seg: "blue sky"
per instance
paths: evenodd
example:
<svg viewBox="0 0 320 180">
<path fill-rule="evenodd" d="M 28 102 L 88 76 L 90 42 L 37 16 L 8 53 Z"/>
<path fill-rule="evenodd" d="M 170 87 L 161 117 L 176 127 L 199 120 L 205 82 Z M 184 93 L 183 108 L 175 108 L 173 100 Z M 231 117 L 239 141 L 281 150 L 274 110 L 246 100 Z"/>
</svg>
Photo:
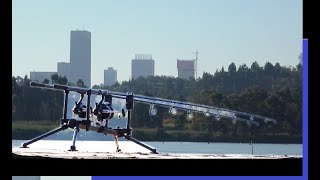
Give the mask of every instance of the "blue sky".
<svg viewBox="0 0 320 180">
<path fill-rule="evenodd" d="M 298 56 L 302 51 L 302 0 L 116 0 L 59 0 L 51 1 L 31 0 L 27 1 L 21 0 L 13 0 L 12 25 L 12 76 L 19 76 L 30 75 L 30 71 L 57 71 L 57 62 L 69 62 L 70 54 L 70 30 L 83 29 L 91 31 L 92 43 L 92 84 L 99 84 L 103 82 L 103 70 L 113 66 L 118 72 L 118 81 L 128 80 L 131 75 L 131 61 L 135 54 L 152 54 L 155 64 L 155 75 L 177 76 L 176 59 L 195 59 L 194 51 L 199 50 L 198 77 L 204 72 L 213 73 L 222 66 L 226 69 L 231 62 L 235 62 L 237 67 L 244 63 L 251 67 L 252 61 L 256 61 L 262 66 L 268 61 L 274 64 L 278 61 L 281 65 L 294 66 L 299 62 Z"/>
</svg>

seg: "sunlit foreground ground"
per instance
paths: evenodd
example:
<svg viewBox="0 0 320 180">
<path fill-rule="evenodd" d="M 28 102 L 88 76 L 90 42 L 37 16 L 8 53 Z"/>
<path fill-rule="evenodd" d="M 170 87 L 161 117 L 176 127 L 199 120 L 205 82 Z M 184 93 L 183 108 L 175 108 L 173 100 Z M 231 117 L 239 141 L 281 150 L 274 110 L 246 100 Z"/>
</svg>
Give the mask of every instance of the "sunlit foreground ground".
<svg viewBox="0 0 320 180">
<path fill-rule="evenodd" d="M 119 141 L 121 152 L 116 152 L 116 146 L 114 141 L 76 141 L 76 147 L 77 151 L 68 151 L 73 141 L 59 141 L 41 140 L 30 145 L 26 148 L 12 147 L 12 158 L 54 158 L 77 159 L 108 159 L 112 158 L 137 159 L 268 159 L 291 158 L 303 158 L 300 156 L 274 155 L 261 155 L 239 154 L 214 154 L 176 153 L 163 153 L 155 154 L 141 146 L 138 145 L 133 142 L 129 141 Z"/>
</svg>

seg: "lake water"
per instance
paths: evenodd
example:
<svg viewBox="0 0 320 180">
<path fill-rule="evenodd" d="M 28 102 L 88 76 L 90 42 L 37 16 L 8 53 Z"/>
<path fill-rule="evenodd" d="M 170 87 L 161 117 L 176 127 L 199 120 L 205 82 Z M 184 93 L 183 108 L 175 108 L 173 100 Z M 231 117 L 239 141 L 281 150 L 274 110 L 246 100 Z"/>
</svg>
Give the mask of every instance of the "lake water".
<svg viewBox="0 0 320 180">
<path fill-rule="evenodd" d="M 163 153 L 184 153 L 207 154 L 251 154 L 253 149 L 253 155 L 267 155 L 271 154 L 276 155 L 287 155 L 302 156 L 302 144 L 258 144 L 253 143 L 253 145 L 246 143 L 214 143 L 192 142 L 143 142 L 157 149 L 158 152 Z M 82 149 L 88 151 L 99 151 L 105 149 L 112 148 L 113 151 L 115 147 L 114 141 L 80 141 L 80 140 L 76 142 L 77 149 Z M 33 147 L 63 149 L 68 149 L 73 142 L 70 140 L 41 140 L 28 146 Z M 140 146 L 139 146 L 132 142 L 121 138 L 119 140 L 119 145 L 121 149 L 133 149 L 139 151 L 139 152 L 147 150 Z M 19 147 L 22 142 L 26 142 L 26 140 L 12 140 L 12 147 Z"/>
</svg>

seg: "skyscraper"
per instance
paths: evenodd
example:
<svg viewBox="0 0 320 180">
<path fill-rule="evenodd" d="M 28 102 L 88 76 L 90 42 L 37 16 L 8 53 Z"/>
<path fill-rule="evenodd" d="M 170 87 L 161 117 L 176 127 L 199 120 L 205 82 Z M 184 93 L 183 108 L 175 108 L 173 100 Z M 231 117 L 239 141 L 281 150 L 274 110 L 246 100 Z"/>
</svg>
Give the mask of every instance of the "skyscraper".
<svg viewBox="0 0 320 180">
<path fill-rule="evenodd" d="M 113 67 L 108 67 L 108 69 L 106 70 L 104 70 L 104 85 L 106 86 L 110 86 L 116 83 L 117 81 L 117 71 L 112 68 Z"/>
<path fill-rule="evenodd" d="M 179 60 L 178 58 L 177 62 L 178 76 L 178 78 L 187 79 L 191 78 L 194 79 L 195 73 L 195 65 L 194 60 Z"/>
<path fill-rule="evenodd" d="M 154 60 L 153 60 L 151 55 L 143 54 L 136 54 L 135 57 L 136 58 L 132 60 L 132 73 L 131 78 L 134 79 L 138 78 L 140 76 L 145 77 L 150 76 L 154 76 L 154 68 L 155 64 Z"/>
<path fill-rule="evenodd" d="M 66 76 L 68 80 L 69 83 L 70 81 L 69 77 L 70 79 L 71 77 L 71 64 L 66 62 L 58 62 L 57 69 L 57 71 L 58 75 L 62 76 Z"/>
<path fill-rule="evenodd" d="M 71 63 L 70 69 L 71 75 L 70 79 L 68 78 L 70 82 L 77 83 L 78 79 L 82 79 L 87 87 L 91 87 L 91 34 L 89 31 L 81 30 L 77 30 L 75 31 L 71 31 L 70 44 L 70 65 Z"/>
</svg>

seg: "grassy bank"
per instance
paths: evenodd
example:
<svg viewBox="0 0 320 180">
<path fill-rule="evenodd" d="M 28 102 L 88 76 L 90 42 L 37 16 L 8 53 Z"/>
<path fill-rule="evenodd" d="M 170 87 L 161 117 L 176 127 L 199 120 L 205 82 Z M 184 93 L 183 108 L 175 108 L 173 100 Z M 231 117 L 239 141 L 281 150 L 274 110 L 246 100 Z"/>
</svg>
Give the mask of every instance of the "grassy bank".
<svg viewBox="0 0 320 180">
<path fill-rule="evenodd" d="M 49 131 L 58 127 L 59 126 L 59 122 L 41 121 L 13 121 L 12 124 L 12 139 L 19 139 L 24 140 L 33 138 Z"/>
<path fill-rule="evenodd" d="M 251 136 L 246 136 L 226 135 L 216 136 L 211 133 L 204 132 L 200 131 L 160 131 L 156 129 L 143 129 L 135 128 L 133 132 L 133 136 L 140 140 L 145 141 L 175 141 L 198 142 L 218 142 L 251 143 Z M 281 143 L 286 144 L 290 143 L 301 144 L 302 142 L 302 136 L 277 135 L 261 135 L 257 136 L 253 135 L 252 141 L 256 143 Z"/>
<path fill-rule="evenodd" d="M 142 141 L 174 141 L 197 142 L 221 142 L 250 143 L 252 137 L 246 136 L 236 136 L 226 135 L 216 136 L 211 133 L 204 132 L 200 131 L 176 131 L 152 129 L 140 128 L 134 128 L 132 136 Z M 59 122 L 37 121 L 14 121 L 12 124 L 12 139 L 19 139 L 23 140 L 30 139 L 47 132 L 59 126 Z M 252 141 L 256 143 L 302 143 L 302 136 L 276 135 L 258 135 L 260 136 L 253 135 Z"/>
</svg>

